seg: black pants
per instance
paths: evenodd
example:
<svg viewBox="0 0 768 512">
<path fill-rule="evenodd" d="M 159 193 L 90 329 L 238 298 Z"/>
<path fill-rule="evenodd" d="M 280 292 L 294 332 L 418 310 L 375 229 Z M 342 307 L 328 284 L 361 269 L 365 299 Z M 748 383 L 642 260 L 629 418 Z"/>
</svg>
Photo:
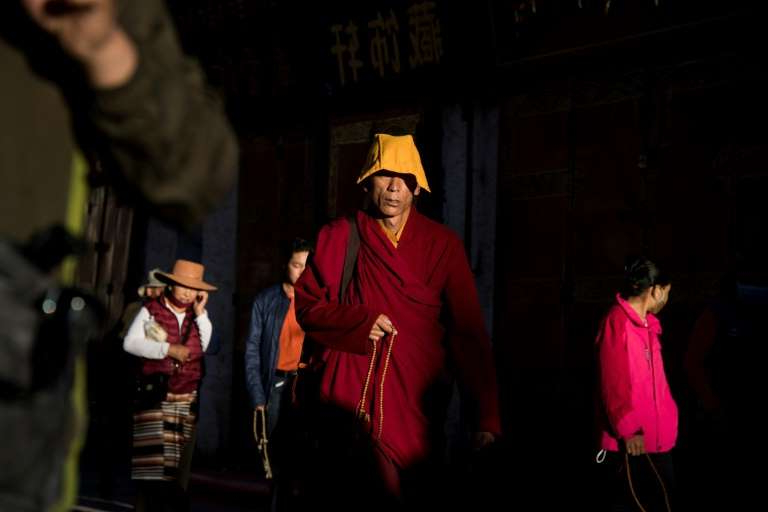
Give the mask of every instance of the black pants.
<svg viewBox="0 0 768 512">
<path fill-rule="evenodd" d="M 625 458 L 625 453 L 608 452 L 605 460 L 601 465 L 601 470 L 603 474 L 601 490 L 606 503 L 606 509 L 612 512 L 636 512 L 641 510 L 640 506 L 648 512 L 667 512 L 667 501 L 674 511 L 674 497 L 675 479 L 672 458 L 670 452 L 635 456 L 630 455 Z"/>
<path fill-rule="evenodd" d="M 301 510 L 297 506 L 298 499 L 296 495 L 300 490 L 304 460 L 301 451 L 306 448 L 301 446 L 299 437 L 300 429 L 300 420 L 293 401 L 293 387 L 296 376 L 288 374 L 284 376 L 275 376 L 266 410 L 267 428 L 271 468 L 273 473 L 273 482 L 272 497 L 270 509 L 274 512 L 278 510 L 283 511 Z"/>
</svg>

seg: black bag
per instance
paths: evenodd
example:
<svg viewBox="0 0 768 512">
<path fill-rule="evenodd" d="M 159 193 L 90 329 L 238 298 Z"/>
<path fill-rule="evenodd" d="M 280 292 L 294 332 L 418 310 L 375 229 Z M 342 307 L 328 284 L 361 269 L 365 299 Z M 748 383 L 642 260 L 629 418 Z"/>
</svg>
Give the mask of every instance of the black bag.
<svg viewBox="0 0 768 512">
<path fill-rule="evenodd" d="M 136 380 L 136 390 L 134 404 L 137 411 L 146 410 L 159 409 L 163 400 L 165 400 L 168 388 L 168 375 L 161 373 L 139 374 Z"/>
</svg>

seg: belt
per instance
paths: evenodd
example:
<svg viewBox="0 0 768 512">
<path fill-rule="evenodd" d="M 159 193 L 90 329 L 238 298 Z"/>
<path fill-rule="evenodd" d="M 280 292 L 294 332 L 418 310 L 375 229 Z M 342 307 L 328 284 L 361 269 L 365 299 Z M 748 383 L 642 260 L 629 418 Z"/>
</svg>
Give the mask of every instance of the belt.
<svg viewBox="0 0 768 512">
<path fill-rule="evenodd" d="M 287 371 L 276 369 L 275 371 L 275 375 L 279 377 L 283 377 L 296 376 L 298 372 L 296 371 L 298 370 Z"/>
</svg>

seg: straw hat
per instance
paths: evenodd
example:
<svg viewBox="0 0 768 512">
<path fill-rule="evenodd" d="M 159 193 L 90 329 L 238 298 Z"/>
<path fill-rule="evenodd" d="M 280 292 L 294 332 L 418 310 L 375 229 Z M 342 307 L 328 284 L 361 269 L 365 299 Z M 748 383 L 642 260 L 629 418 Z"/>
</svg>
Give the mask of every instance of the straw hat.
<svg viewBox="0 0 768 512">
<path fill-rule="evenodd" d="M 147 288 L 165 287 L 167 284 L 159 280 L 156 275 L 157 272 L 161 272 L 159 268 L 156 268 L 149 271 L 148 276 L 148 281 L 144 284 L 138 288 L 138 294 L 140 297 L 144 297 Z"/>
<path fill-rule="evenodd" d="M 171 273 L 167 273 L 160 271 L 156 271 L 156 275 L 158 279 L 172 285 L 177 284 L 193 289 L 209 291 L 217 290 L 217 287 L 203 281 L 204 267 L 202 264 L 186 260 L 177 260 Z"/>
<path fill-rule="evenodd" d="M 414 176 L 418 185 L 427 192 L 431 192 L 421 160 L 412 135 L 395 136 L 384 134 L 376 134 L 364 166 L 357 181 L 357 185 L 377 172 L 385 170 L 401 174 L 410 174 Z"/>
</svg>

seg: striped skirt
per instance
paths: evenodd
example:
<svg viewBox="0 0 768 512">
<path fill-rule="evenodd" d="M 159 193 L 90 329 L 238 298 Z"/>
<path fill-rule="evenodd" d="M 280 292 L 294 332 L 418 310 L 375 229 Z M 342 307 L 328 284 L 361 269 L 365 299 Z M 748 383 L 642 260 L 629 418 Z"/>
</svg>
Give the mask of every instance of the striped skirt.
<svg viewBox="0 0 768 512">
<path fill-rule="evenodd" d="M 185 394 L 168 393 L 160 409 L 138 411 L 134 415 L 132 468 L 132 478 L 136 480 L 160 480 L 169 481 L 176 480 L 179 474 L 181 457 L 187 444 L 192 438 L 196 419 L 193 410 L 193 406 L 197 397 L 197 392 Z"/>
</svg>

